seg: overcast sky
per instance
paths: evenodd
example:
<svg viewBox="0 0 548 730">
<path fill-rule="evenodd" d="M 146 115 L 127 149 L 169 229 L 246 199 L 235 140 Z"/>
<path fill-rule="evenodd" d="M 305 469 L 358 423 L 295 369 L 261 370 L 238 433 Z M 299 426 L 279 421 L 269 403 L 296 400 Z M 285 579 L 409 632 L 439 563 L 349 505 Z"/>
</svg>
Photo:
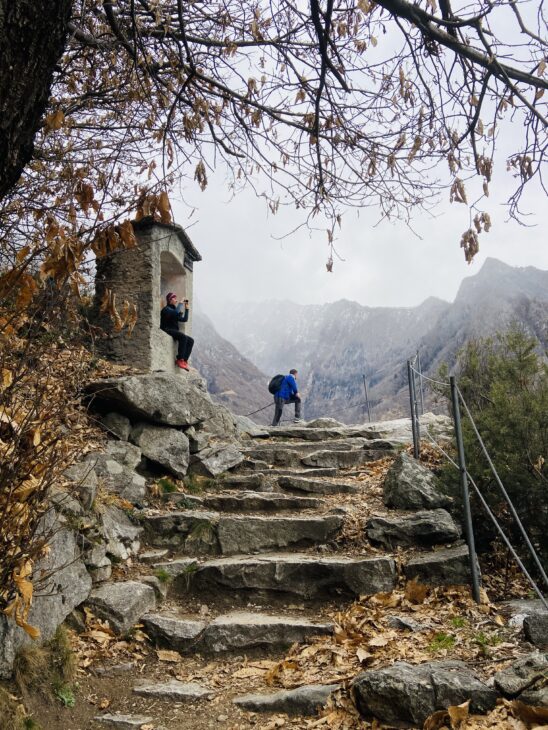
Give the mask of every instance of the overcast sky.
<svg viewBox="0 0 548 730">
<path fill-rule="evenodd" d="M 173 201 L 176 221 L 185 227 L 204 260 L 195 265 L 195 297 L 204 311 L 216 320 L 221 317 L 230 303 L 285 299 L 304 304 L 329 302 L 344 298 L 370 306 L 415 306 L 431 295 L 452 301 L 462 279 L 478 272 L 486 257 L 494 257 L 514 266 L 532 266 L 548 270 L 548 231 L 545 194 L 540 190 L 532 191 L 521 208 L 532 214 L 527 221 L 535 227 L 526 228 L 508 219 L 503 204 L 510 180 L 504 175 L 493 183 L 490 198 L 480 207 L 489 211 L 493 222 L 492 231 L 480 234 L 480 252 L 471 265 L 466 264 L 459 242 L 461 233 L 469 226 L 468 208 L 461 204 L 449 204 L 447 192 L 435 212 L 437 217 L 424 213 L 416 213 L 413 226 L 420 239 L 402 223 L 382 223 L 376 227 L 377 218 L 373 210 L 348 210 L 335 246 L 343 261 L 335 259 L 333 273 L 327 273 L 325 265 L 328 256 L 327 233 L 302 229 L 280 241 L 274 239 L 288 232 L 302 221 L 297 211 L 282 210 L 275 216 L 267 214 L 265 201 L 246 191 L 232 199 L 220 172 L 203 193 L 196 187 L 185 190 L 185 203 Z M 192 205 L 197 208 L 189 220 Z"/>
</svg>

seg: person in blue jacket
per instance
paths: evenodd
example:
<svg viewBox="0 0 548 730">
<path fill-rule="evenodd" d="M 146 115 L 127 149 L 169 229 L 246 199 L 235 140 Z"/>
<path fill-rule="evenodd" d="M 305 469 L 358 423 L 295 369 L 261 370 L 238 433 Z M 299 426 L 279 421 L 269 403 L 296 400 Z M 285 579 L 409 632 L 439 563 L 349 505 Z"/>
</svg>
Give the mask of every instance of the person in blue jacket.
<svg viewBox="0 0 548 730">
<path fill-rule="evenodd" d="M 285 376 L 278 391 L 274 395 L 275 411 L 272 426 L 277 426 L 281 418 L 284 404 L 295 403 L 295 416 L 294 421 L 299 422 L 302 420 L 301 415 L 301 399 L 298 390 L 296 379 L 298 373 L 296 369 L 291 369 L 288 375 Z"/>
<path fill-rule="evenodd" d="M 170 291 L 166 296 L 166 306 L 161 310 L 160 317 L 160 328 L 178 342 L 178 352 L 176 360 L 176 366 L 189 371 L 188 360 L 193 349 L 194 339 L 179 330 L 179 322 L 187 322 L 189 314 L 189 302 L 187 298 L 181 303 L 177 305 L 177 295 Z"/>
</svg>

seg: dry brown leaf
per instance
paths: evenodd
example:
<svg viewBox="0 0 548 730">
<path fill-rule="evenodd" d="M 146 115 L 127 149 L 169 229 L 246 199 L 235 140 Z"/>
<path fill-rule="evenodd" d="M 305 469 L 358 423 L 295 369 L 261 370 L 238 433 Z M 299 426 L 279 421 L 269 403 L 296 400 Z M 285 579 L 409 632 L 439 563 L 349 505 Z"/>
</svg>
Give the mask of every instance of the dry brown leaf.
<svg viewBox="0 0 548 730">
<path fill-rule="evenodd" d="M 517 718 L 529 723 L 540 723 L 538 722 L 546 723 L 548 720 L 548 707 L 540 707 L 528 705 L 518 700 L 513 700 L 510 705 L 512 714 Z"/>
<path fill-rule="evenodd" d="M 411 603 L 418 604 L 422 604 L 426 598 L 428 591 L 428 586 L 424 585 L 414 579 L 407 582 L 405 589 L 405 599 Z"/>
<path fill-rule="evenodd" d="M 426 719 L 423 726 L 423 730 L 440 730 L 445 727 L 447 722 L 449 719 L 448 712 L 445 710 L 440 710 L 435 712 Z"/>
<path fill-rule="evenodd" d="M 181 661 L 181 656 L 178 651 L 168 650 L 157 650 L 156 653 L 160 661 L 166 662 L 177 663 Z"/>
<path fill-rule="evenodd" d="M 367 663 L 373 656 L 371 653 L 361 648 L 357 648 L 356 655 L 360 663 Z"/>
<path fill-rule="evenodd" d="M 463 722 L 467 720 L 469 713 L 469 709 L 470 701 L 467 701 L 457 706 L 449 706 L 447 710 L 451 723 L 451 728 L 454 730 L 458 730 Z"/>
</svg>

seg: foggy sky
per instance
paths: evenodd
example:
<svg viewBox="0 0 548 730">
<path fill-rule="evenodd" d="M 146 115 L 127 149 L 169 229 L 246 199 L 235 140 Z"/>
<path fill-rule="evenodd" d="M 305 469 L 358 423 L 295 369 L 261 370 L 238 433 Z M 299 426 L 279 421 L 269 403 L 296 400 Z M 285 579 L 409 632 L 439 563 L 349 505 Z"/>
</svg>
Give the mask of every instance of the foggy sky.
<svg viewBox="0 0 548 730">
<path fill-rule="evenodd" d="M 503 202 L 511 189 L 508 177 L 501 176 L 493 182 L 490 199 L 481 203 L 480 210 L 488 210 L 493 221 L 491 232 L 480 234 L 480 251 L 471 265 L 466 264 L 459 242 L 461 233 L 470 226 L 468 206 L 448 203 L 448 192 L 443 195 L 434 215 L 422 212 L 416 214 L 412 225 L 419 238 L 402 222 L 376 224 L 378 217 L 372 209 L 346 211 L 335 245 L 344 262 L 335 258 L 333 273 L 327 273 L 325 263 L 329 254 L 326 232 L 301 229 L 282 240 L 274 239 L 289 232 L 305 218 L 300 211 L 281 209 L 276 216 L 267 213 L 266 203 L 251 191 L 245 191 L 232 198 L 220 172 L 203 193 L 194 187 L 183 191 L 184 203 L 172 200 L 177 222 L 185 228 L 204 259 L 194 266 L 194 293 L 200 307 L 217 323 L 230 316 L 230 303 L 283 299 L 305 304 L 330 302 L 345 298 L 370 306 L 416 306 L 432 295 L 452 302 L 463 278 L 477 273 L 488 255 L 514 266 L 548 269 L 548 232 L 545 194 L 538 188 L 526 198 L 522 208 L 530 214 L 527 228 L 509 220 Z"/>
</svg>

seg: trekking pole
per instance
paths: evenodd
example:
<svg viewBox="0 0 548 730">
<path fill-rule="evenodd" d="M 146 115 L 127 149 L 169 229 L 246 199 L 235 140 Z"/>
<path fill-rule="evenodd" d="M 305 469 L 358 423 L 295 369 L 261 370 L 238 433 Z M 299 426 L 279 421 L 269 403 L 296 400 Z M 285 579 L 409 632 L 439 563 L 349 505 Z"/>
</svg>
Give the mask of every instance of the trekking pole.
<svg viewBox="0 0 548 730">
<path fill-rule="evenodd" d="M 480 603 L 480 581 L 475 549 L 475 543 L 468 486 L 468 482 L 462 433 L 459 403 L 455 380 L 455 376 L 450 376 L 451 401 L 452 401 L 454 421 L 461 485 L 461 491 L 463 502 L 465 536 L 468 547 L 473 597 L 476 603 Z"/>
<path fill-rule="evenodd" d="M 419 383 L 420 405 L 421 406 L 420 411 L 421 415 L 424 415 L 424 399 L 423 388 L 422 369 L 420 357 L 420 352 L 421 351 L 417 350 L 417 369 L 419 373 Z"/>
</svg>

